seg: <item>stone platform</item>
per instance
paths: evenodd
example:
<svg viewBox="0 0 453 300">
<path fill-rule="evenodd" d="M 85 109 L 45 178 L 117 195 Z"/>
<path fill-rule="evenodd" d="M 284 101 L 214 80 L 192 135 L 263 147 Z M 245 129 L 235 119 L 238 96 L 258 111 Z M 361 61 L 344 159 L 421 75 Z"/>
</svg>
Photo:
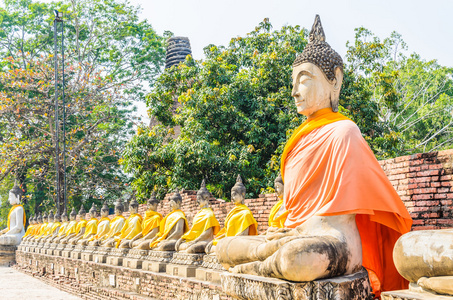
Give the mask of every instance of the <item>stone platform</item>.
<svg viewBox="0 0 453 300">
<path fill-rule="evenodd" d="M 0 267 L 10 266 L 15 263 L 16 259 L 15 260 L 16 255 L 15 253 L 17 249 L 17 246 L 4 245 L 0 245 Z"/>
<path fill-rule="evenodd" d="M 425 290 L 421 287 L 414 283 L 409 283 L 409 289 L 405 290 L 391 291 L 382 293 L 381 300 L 453 300 L 453 296 L 442 295 L 432 292 Z"/>
</svg>

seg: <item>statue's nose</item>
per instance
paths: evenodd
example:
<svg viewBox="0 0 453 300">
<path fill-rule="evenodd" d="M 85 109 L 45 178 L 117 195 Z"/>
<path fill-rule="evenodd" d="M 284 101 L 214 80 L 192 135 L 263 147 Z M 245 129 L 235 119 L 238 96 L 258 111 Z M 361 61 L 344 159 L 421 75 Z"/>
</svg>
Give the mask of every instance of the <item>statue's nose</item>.
<svg viewBox="0 0 453 300">
<path fill-rule="evenodd" d="M 299 95 L 297 87 L 297 85 L 294 85 L 293 87 L 291 96 L 294 97 L 295 97 Z"/>
</svg>

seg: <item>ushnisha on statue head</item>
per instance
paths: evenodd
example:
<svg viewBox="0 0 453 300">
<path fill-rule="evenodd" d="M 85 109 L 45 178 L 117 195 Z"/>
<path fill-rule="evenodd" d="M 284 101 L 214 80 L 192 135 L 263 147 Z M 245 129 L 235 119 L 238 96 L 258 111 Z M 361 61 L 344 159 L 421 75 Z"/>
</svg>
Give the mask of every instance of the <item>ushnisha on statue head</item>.
<svg viewBox="0 0 453 300">
<path fill-rule="evenodd" d="M 206 187 L 206 184 L 204 179 L 203 179 L 199 190 L 197 192 L 197 201 L 201 209 L 209 206 L 209 199 L 211 196 L 211 194 Z"/>
<path fill-rule="evenodd" d="M 293 85 L 292 96 L 294 97 L 298 113 L 309 116 L 318 110 L 324 108 L 331 107 L 334 112 L 338 111 L 340 89 L 343 79 L 343 61 L 340 55 L 325 41 L 326 39 L 319 15 L 316 15 L 315 20 L 309 35 L 309 41 L 302 53 L 297 56 L 293 64 Z"/>
<path fill-rule="evenodd" d="M 231 192 L 231 200 L 236 204 L 243 204 L 243 203 L 245 199 L 246 192 L 246 188 L 243 183 L 242 179 L 240 175 L 238 175 L 237 178 L 235 185 L 232 187 Z"/>
<path fill-rule="evenodd" d="M 92 206 L 89 211 L 89 217 L 92 218 L 96 218 L 98 214 L 97 208 L 94 202 L 93 201 Z"/>
</svg>

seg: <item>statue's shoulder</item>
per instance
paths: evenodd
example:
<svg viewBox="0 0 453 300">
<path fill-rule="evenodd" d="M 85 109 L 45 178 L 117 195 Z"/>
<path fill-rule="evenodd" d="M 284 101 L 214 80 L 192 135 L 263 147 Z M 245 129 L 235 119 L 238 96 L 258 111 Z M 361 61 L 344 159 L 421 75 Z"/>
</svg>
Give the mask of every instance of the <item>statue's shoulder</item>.
<svg viewBox="0 0 453 300">
<path fill-rule="evenodd" d="M 357 138 L 362 139 L 362 136 L 359 128 L 356 123 L 350 120 L 342 120 L 328 125 L 331 125 L 331 131 L 332 129 L 334 134 L 333 136 L 338 140 L 348 140 Z"/>
</svg>

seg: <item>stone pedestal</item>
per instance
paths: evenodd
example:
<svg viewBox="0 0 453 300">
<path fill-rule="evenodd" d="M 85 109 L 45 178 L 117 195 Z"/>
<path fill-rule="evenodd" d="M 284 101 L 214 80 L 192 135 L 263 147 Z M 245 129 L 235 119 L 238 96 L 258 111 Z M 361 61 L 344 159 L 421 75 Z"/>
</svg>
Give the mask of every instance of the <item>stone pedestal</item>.
<svg viewBox="0 0 453 300">
<path fill-rule="evenodd" d="M 167 264 L 166 267 L 166 273 L 170 275 L 188 278 L 189 277 L 195 277 L 196 273 L 197 267 L 193 265 L 187 265 L 171 264 Z"/>
<path fill-rule="evenodd" d="M 62 252 L 64 249 L 66 245 L 64 244 L 59 243 L 53 252 L 53 255 L 56 256 L 62 256 Z"/>
<path fill-rule="evenodd" d="M 17 246 L 13 245 L 0 245 L 0 267 L 4 267 L 6 266 L 8 267 L 15 263 L 15 261 Z"/>
<path fill-rule="evenodd" d="M 47 249 L 46 248 L 46 252 L 45 254 L 49 255 L 53 255 L 54 250 L 55 250 L 58 245 L 58 244 L 55 243 L 51 243 Z"/>
<path fill-rule="evenodd" d="M 181 252 L 175 252 L 170 262 L 170 263 L 174 264 L 187 265 L 200 266 L 203 262 L 203 258 L 206 254 L 193 254 Z"/>
<path fill-rule="evenodd" d="M 271 278 L 225 272 L 221 274 L 221 283 L 223 291 L 236 299 L 289 299 L 312 300 L 369 300 L 373 299 L 366 269 L 351 275 L 308 282 L 297 283 Z"/>
<path fill-rule="evenodd" d="M 383 292 L 381 295 L 381 300 L 453 300 L 453 296 L 441 295 L 425 290 L 421 287 L 414 283 L 409 283 L 409 289 L 405 290 L 392 291 L 388 292 Z"/>
<path fill-rule="evenodd" d="M 161 262 L 145 260 L 142 264 L 142 269 L 146 271 L 150 271 L 158 273 L 162 272 L 166 272 L 166 269 L 167 263 L 163 262 Z"/>
<path fill-rule="evenodd" d="M 106 259 L 106 263 L 110 265 L 117 266 L 122 266 L 124 257 L 126 256 L 130 249 L 124 248 L 113 248 L 110 252 L 108 257 Z"/>
<path fill-rule="evenodd" d="M 112 248 L 106 247 L 98 247 L 96 251 L 93 254 L 93 261 L 97 263 L 105 263 L 108 256 Z"/>
<path fill-rule="evenodd" d="M 62 256 L 66 258 L 70 258 L 71 256 L 71 254 L 75 247 L 75 245 L 66 244 L 65 248 L 62 251 L 61 257 Z"/>
<path fill-rule="evenodd" d="M 210 269 L 222 271 L 226 271 L 226 270 L 219 262 L 216 256 L 212 254 L 208 254 L 210 255 L 205 255 L 203 258 L 202 267 Z"/>
<path fill-rule="evenodd" d="M 170 262 L 175 252 L 173 251 L 157 251 L 151 250 L 148 253 L 148 257 L 147 255 L 146 260 L 159 262 L 168 263 Z"/>
<path fill-rule="evenodd" d="M 86 261 L 93 261 L 93 255 L 97 248 L 97 246 L 86 246 L 81 253 L 81 260 Z"/>
<path fill-rule="evenodd" d="M 50 243 L 44 243 L 42 248 L 40 248 L 40 253 L 43 254 L 47 254 L 47 249 L 49 249 L 50 245 Z"/>
<path fill-rule="evenodd" d="M 84 250 L 85 246 L 79 245 L 75 245 L 74 249 L 70 254 L 70 258 L 77 259 L 81 259 L 81 252 Z"/>
<path fill-rule="evenodd" d="M 222 271 L 210 269 L 200 267 L 196 269 L 195 274 L 196 279 L 203 281 L 211 282 L 213 283 L 220 284 L 221 282 L 221 274 L 227 271 Z"/>
<path fill-rule="evenodd" d="M 143 261 L 145 260 L 148 255 L 148 250 L 134 249 L 130 249 L 130 250 L 126 256 L 123 260 L 123 266 L 128 268 L 137 269 L 141 269 Z"/>
</svg>

